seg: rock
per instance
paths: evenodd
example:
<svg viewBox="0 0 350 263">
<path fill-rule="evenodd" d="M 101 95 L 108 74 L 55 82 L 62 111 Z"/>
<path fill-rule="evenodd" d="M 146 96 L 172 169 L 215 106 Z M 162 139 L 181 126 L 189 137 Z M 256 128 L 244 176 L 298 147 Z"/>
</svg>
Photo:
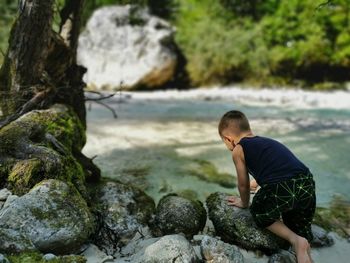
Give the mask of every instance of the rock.
<svg viewBox="0 0 350 263">
<path fill-rule="evenodd" d="M 173 37 L 174 30 L 169 23 L 164 20 L 154 16 L 150 15 L 148 9 L 144 9 L 131 5 L 115 6 L 102 7 L 94 12 L 88 22 L 85 29 L 80 35 L 78 49 L 78 63 L 86 67 L 88 70 L 84 77 L 85 82 L 99 89 L 119 89 L 122 82 L 122 88 L 128 88 L 147 87 L 151 88 L 161 86 L 171 80 L 174 74 L 177 63 L 177 57 Z"/>
<path fill-rule="evenodd" d="M 176 234 L 174 235 L 167 235 L 162 237 L 155 242 L 147 246 L 137 253 L 129 258 L 129 262 L 138 263 L 169 263 L 167 262 L 182 263 L 184 262 L 189 263 L 194 262 L 198 262 L 199 260 L 194 250 L 189 242 L 185 237 L 181 235 Z"/>
<path fill-rule="evenodd" d="M 207 262 L 224 263 L 243 263 L 244 261 L 243 256 L 237 247 L 233 245 L 231 245 L 215 238 L 209 236 L 205 236 L 202 238 L 201 245 L 201 253 L 203 257 Z"/>
<path fill-rule="evenodd" d="M 179 196 L 175 194 L 170 194 L 165 196 L 160 200 L 156 210 L 155 218 L 154 223 L 154 230 L 155 234 L 159 236 L 163 235 L 183 233 L 187 238 L 191 238 L 192 236 L 196 234 L 203 229 L 206 221 L 206 213 L 205 209 L 200 201 L 187 199 Z"/>
<path fill-rule="evenodd" d="M 35 250 L 35 247 L 31 241 L 24 235 L 18 231 L 13 229 L 3 228 L 2 224 L 0 227 L 0 251 L 6 253 L 17 253 L 23 251 L 28 251 Z M 0 215 L 1 213 L 3 211 L 0 211 Z"/>
<path fill-rule="evenodd" d="M 45 254 L 43 257 L 44 260 L 49 261 L 53 260 L 57 258 L 56 255 L 55 255 L 51 253 L 47 253 L 49 254 Z"/>
<path fill-rule="evenodd" d="M 129 257 L 138 253 L 148 246 L 158 241 L 161 238 L 153 237 L 152 237 L 148 231 L 147 229 L 146 233 L 143 228 L 141 231 L 142 235 L 136 233 L 132 240 L 130 240 L 126 246 L 122 247 L 120 251 L 117 255 L 117 257 L 119 261 L 126 260 L 131 260 Z"/>
<path fill-rule="evenodd" d="M 10 263 L 8 259 L 2 254 L 0 254 L 0 263 Z"/>
<path fill-rule="evenodd" d="M 85 144 L 86 137 L 84 128 L 79 119 L 72 109 L 62 104 L 55 104 L 51 108 L 44 110 L 34 110 L 24 115 L 0 129 L 0 154 L 1 158 L 0 175 L 0 186 L 6 183 L 10 190 L 15 194 L 22 195 L 28 192 L 31 188 L 44 179 L 58 179 L 73 183 L 82 195 L 86 192 L 84 183 L 86 178 L 82 167 L 73 156 L 72 151 L 79 152 Z"/>
<path fill-rule="evenodd" d="M 131 240 L 137 231 L 148 224 L 155 210 L 155 205 L 153 199 L 137 188 L 117 182 L 105 181 L 98 186 L 93 199 L 96 200 L 96 208 L 101 218 L 101 222 L 100 229 L 95 238 L 95 244 L 102 250 L 109 255 L 114 254 L 118 248 L 126 244 L 130 240 Z"/>
<path fill-rule="evenodd" d="M 95 245 L 93 244 L 89 244 L 89 245 L 85 251 L 81 254 L 87 259 L 87 263 L 99 263 L 110 262 L 114 259 L 113 258 L 112 256 L 108 256 Z"/>
<path fill-rule="evenodd" d="M 350 235 L 350 201 L 345 199 L 340 196 L 335 196 L 331 201 L 329 207 L 316 207 L 313 223 L 320 226 L 328 231 L 337 233 L 340 236 L 348 239 Z"/>
<path fill-rule="evenodd" d="M 0 201 L 6 201 L 6 200 L 8 197 L 9 196 L 12 194 L 7 188 L 3 188 L 5 189 L 1 189 L 0 192 Z"/>
<path fill-rule="evenodd" d="M 228 194 L 220 193 L 213 193 L 207 198 L 206 202 L 208 209 L 209 217 L 213 224 L 217 235 L 221 237 L 223 241 L 241 246 L 247 249 L 259 249 L 265 252 L 277 251 L 279 249 L 287 246 L 286 242 L 265 229 L 258 228 L 255 223 L 250 213 L 249 209 L 243 209 L 236 207 L 227 205 L 227 201 L 226 201 Z"/>
<path fill-rule="evenodd" d="M 200 262 L 203 262 L 203 259 L 201 251 L 201 246 L 197 245 L 194 245 L 192 246 L 194 250 L 196 255 Z"/>
<path fill-rule="evenodd" d="M 293 252 L 285 250 L 280 250 L 279 252 L 272 255 L 269 259 L 268 263 L 297 263 L 296 256 Z"/>
<path fill-rule="evenodd" d="M 11 203 L 17 199 L 19 197 L 16 195 L 10 195 L 7 199 L 3 206 L 3 208 L 5 208 L 11 205 Z"/>
<path fill-rule="evenodd" d="M 14 254 L 9 255 L 8 257 L 10 261 L 10 262 L 19 263 L 42 263 L 46 262 L 61 263 L 86 263 L 86 259 L 83 256 L 79 255 L 73 255 L 55 256 L 51 258 L 51 256 L 48 257 L 52 259 L 45 260 L 45 256 L 36 251 L 32 251 L 34 252 L 26 252 Z"/>
<path fill-rule="evenodd" d="M 28 193 L 16 199 L 0 211 L 0 231 L 8 231 L 9 228 L 13 233 L 10 235 L 18 237 L 17 244 L 24 244 L 15 250 L 17 252 L 32 249 L 31 244 L 38 250 L 58 254 L 74 252 L 83 244 L 94 230 L 94 222 L 87 205 L 75 188 L 61 181 L 51 179 L 44 181 L 37 185 Z M 10 247 L 6 246 L 0 241 L 0 251 L 13 252 Z"/>
<path fill-rule="evenodd" d="M 327 233 L 325 229 L 324 229 L 319 226 L 313 224 L 312 227 L 313 239 L 311 243 L 311 246 L 314 247 L 328 247 L 333 245 L 334 243 L 334 239 Z"/>
</svg>

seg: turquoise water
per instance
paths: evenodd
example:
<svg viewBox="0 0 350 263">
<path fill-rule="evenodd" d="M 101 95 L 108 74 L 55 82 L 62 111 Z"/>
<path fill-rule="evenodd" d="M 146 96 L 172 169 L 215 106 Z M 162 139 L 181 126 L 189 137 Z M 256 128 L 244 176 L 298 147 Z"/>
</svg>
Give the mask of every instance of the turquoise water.
<svg viewBox="0 0 350 263">
<path fill-rule="evenodd" d="M 237 109 L 245 112 L 251 122 L 252 129 L 255 134 L 274 138 L 284 143 L 311 169 L 316 181 L 318 206 L 326 206 L 334 195 L 341 195 L 350 200 L 350 167 L 349 149 L 350 141 L 350 110 L 344 109 L 318 108 L 299 108 L 282 105 L 278 106 L 269 106 L 269 104 L 254 106 L 238 101 L 218 99 L 143 99 L 125 98 L 122 103 L 117 97 L 107 103 L 118 112 L 118 119 L 113 119 L 109 111 L 97 105 L 93 105 L 87 116 L 88 122 L 88 142 L 83 152 L 90 156 L 97 155 L 95 161 L 102 169 L 103 175 L 131 182 L 139 186 L 157 200 L 164 194 L 189 189 L 196 192 L 198 196 L 202 201 L 211 193 L 217 191 L 236 193 L 237 189 L 226 188 L 214 183 L 210 183 L 193 176 L 188 172 L 188 168 L 195 159 L 207 160 L 213 163 L 220 172 L 226 172 L 232 174 L 232 180 L 235 180 L 235 170 L 230 157 L 230 152 L 226 150 L 217 133 L 216 125 L 222 114 L 231 109 Z"/>
</svg>

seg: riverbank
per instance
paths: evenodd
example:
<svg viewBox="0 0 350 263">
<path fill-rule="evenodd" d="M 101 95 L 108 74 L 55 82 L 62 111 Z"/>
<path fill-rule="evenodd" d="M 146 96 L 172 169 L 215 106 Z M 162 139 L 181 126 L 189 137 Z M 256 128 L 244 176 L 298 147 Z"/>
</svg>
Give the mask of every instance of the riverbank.
<svg viewBox="0 0 350 263">
<path fill-rule="evenodd" d="M 299 90 L 290 90 L 242 89 L 238 87 L 209 88 L 184 91 L 173 90 L 146 92 L 118 92 L 115 97 L 106 101 L 118 113 L 118 118 L 114 120 L 110 112 L 99 105 L 92 104 L 88 116 L 88 142 L 83 151 L 88 155 L 97 155 L 95 162 L 101 167 L 102 175 L 136 185 L 144 190 L 158 203 L 162 196 L 172 192 L 197 198 L 203 202 L 212 192 L 237 193 L 237 189 L 212 178 L 224 178 L 230 183 L 235 183 L 235 173 L 231 159 L 217 134 L 217 121 L 226 110 L 236 108 L 246 112 L 250 119 L 254 132 L 278 139 L 291 148 L 313 171 L 316 181 L 318 206 L 327 207 L 336 194 L 349 199 L 348 186 L 350 181 L 349 166 L 347 157 L 350 130 L 349 93 L 344 91 L 330 92 L 311 92 Z M 329 248 L 313 249 L 314 262 L 328 263 L 338 254 L 344 255 L 337 262 L 346 262 L 350 255 L 346 254 L 347 240 L 334 234 L 335 245 Z M 268 258 L 247 251 L 244 255 L 248 262 L 267 262 Z M 192 172 L 199 171 L 206 176 Z"/>
<path fill-rule="evenodd" d="M 260 106 L 269 105 L 267 106 L 294 107 L 299 109 L 304 108 L 310 109 L 313 108 L 346 109 L 350 108 L 350 90 L 320 91 L 314 91 L 291 88 L 252 88 L 235 85 L 233 86 L 219 86 L 207 87 L 185 90 L 166 90 L 144 91 L 136 91 L 132 92 L 128 91 L 117 92 L 115 99 L 129 97 L 135 99 L 150 100 L 182 100 L 184 99 L 189 100 L 193 99 L 206 100 L 223 100 L 241 103 L 247 105 L 255 105 Z"/>
<path fill-rule="evenodd" d="M 241 89 L 237 87 L 221 87 L 223 88 L 200 89 L 184 91 L 174 90 L 147 92 L 118 92 L 115 97 L 105 102 L 117 111 L 119 117 L 114 120 L 108 110 L 96 104 L 91 105 L 92 110 L 88 112 L 88 142 L 84 149 L 87 154 L 98 155 L 96 160 L 107 175 L 130 177 L 130 181 L 136 178 L 144 183 L 148 180 L 152 190 L 148 193 L 158 201 L 159 190 L 169 188 L 168 184 L 174 189 L 184 190 L 185 185 L 198 184 L 198 189 L 226 190 L 224 188 L 193 176 L 188 172 L 199 159 L 212 163 L 221 173 L 234 173 L 231 162 L 217 134 L 216 124 L 224 112 L 233 108 L 240 109 L 248 115 L 255 133 L 273 137 L 287 144 L 303 160 L 310 166 L 319 180 L 319 204 L 328 204 L 335 192 L 350 197 L 345 186 L 350 181 L 349 164 L 345 157 L 347 153 L 348 136 L 350 132 L 350 92 L 341 91 L 331 92 L 313 92 L 298 90 Z M 118 159 L 118 166 L 114 163 L 113 159 Z M 179 181 L 179 173 L 183 178 Z M 165 178 L 168 183 L 161 181 Z M 137 151 L 138 147 L 144 151 Z"/>
</svg>

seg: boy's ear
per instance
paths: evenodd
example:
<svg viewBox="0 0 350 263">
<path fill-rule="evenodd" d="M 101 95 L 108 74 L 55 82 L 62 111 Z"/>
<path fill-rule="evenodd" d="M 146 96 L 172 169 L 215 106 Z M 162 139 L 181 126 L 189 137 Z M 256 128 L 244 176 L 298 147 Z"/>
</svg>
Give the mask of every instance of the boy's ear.
<svg viewBox="0 0 350 263">
<path fill-rule="evenodd" d="M 228 137 L 224 135 L 223 134 L 222 138 L 225 142 L 226 139 L 228 142 L 231 142 L 231 139 Z"/>
</svg>

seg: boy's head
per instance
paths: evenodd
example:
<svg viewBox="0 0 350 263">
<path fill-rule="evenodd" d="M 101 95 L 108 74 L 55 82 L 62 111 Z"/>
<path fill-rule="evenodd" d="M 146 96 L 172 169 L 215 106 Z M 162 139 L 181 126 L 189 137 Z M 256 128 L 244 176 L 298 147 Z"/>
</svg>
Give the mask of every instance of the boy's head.
<svg viewBox="0 0 350 263">
<path fill-rule="evenodd" d="M 242 135 L 243 134 L 251 131 L 248 119 L 247 118 L 242 112 L 234 110 L 225 113 L 222 117 L 219 123 L 218 127 L 218 131 L 220 136 L 226 145 L 229 150 L 232 151 L 235 146 L 235 141 L 238 141 Z"/>
</svg>

